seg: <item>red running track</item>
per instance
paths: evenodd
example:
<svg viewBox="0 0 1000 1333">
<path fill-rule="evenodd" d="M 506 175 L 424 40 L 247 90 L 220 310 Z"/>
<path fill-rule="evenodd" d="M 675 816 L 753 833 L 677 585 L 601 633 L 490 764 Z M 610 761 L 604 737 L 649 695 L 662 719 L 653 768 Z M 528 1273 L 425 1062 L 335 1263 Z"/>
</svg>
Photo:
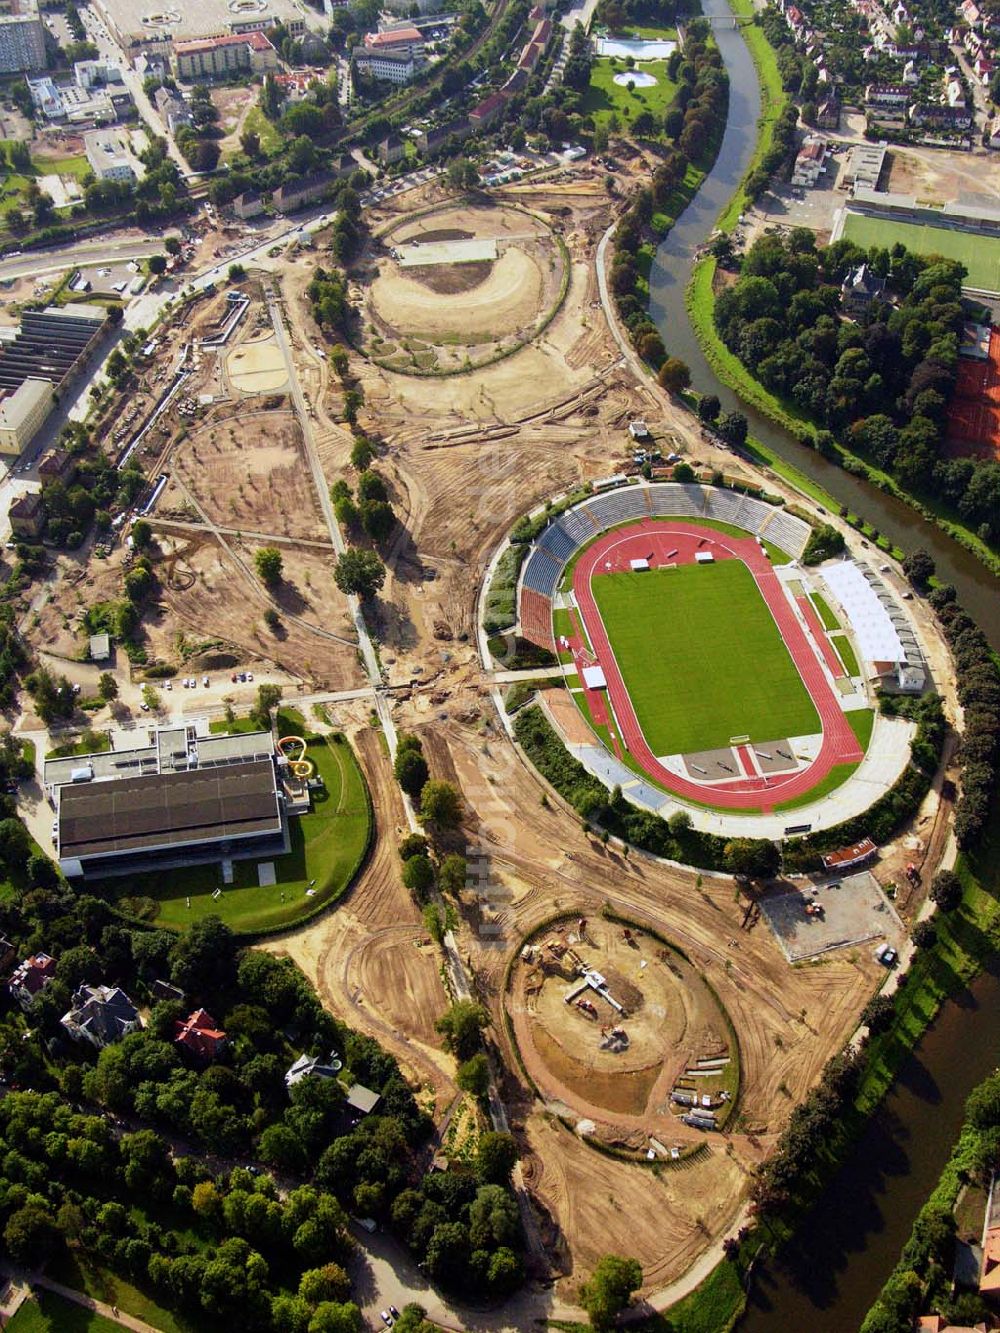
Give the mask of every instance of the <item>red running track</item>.
<svg viewBox="0 0 1000 1333">
<path fill-rule="evenodd" d="M 728 809 L 761 809 L 769 813 L 776 804 L 796 799 L 814 788 L 838 764 L 859 761 L 864 755 L 801 625 L 767 557 L 753 538 L 735 538 L 716 530 L 688 524 L 671 529 L 669 522 L 647 520 L 608 532 L 581 555 L 574 570 L 573 589 L 589 640 L 607 681 L 608 693 L 620 730 L 630 752 L 652 778 L 673 794 Z M 592 578 L 603 573 L 627 571 L 632 559 L 647 559 L 654 568 L 673 563 L 692 563 L 697 551 L 710 550 L 715 559 L 739 558 L 750 569 L 820 716 L 822 731 L 821 749 L 812 764 L 793 773 L 743 778 L 720 784 L 702 784 L 669 771 L 653 755 L 643 735 L 592 592 Z"/>
</svg>

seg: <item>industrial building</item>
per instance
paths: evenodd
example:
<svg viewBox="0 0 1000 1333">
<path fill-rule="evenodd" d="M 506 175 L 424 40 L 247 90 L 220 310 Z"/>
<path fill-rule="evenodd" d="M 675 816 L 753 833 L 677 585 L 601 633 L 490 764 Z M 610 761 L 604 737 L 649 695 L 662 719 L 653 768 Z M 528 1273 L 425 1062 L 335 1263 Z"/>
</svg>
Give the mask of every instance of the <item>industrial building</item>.
<svg viewBox="0 0 1000 1333">
<path fill-rule="evenodd" d="M 61 869 L 66 876 L 92 878 L 113 876 L 158 868 L 285 854 L 288 849 L 286 807 L 291 801 L 282 778 L 286 762 L 276 755 L 270 732 L 200 736 L 193 725 L 181 724 L 151 729 L 134 748 L 45 761 L 44 784 L 56 811 L 56 849 Z"/>
<path fill-rule="evenodd" d="M 196 4 L 152 6 L 141 0 L 95 0 L 95 5 L 118 44 L 132 60 L 141 55 L 169 56 L 175 43 L 199 41 L 228 34 L 262 33 L 282 24 L 293 38 L 302 38 L 307 31 L 302 11 L 293 0 L 201 0 Z M 316 14 L 316 28 L 322 25 L 322 14 Z"/>
<path fill-rule="evenodd" d="M 0 454 L 18 454 L 27 446 L 48 415 L 58 392 L 80 368 L 105 324 L 107 313 L 102 306 L 71 304 L 61 307 L 48 307 L 41 311 L 25 311 L 19 328 L 12 340 L 0 342 Z"/>
<path fill-rule="evenodd" d="M 44 70 L 47 64 L 43 26 L 35 0 L 13 0 L 9 12 L 0 14 L 0 75 L 5 75 Z"/>
</svg>

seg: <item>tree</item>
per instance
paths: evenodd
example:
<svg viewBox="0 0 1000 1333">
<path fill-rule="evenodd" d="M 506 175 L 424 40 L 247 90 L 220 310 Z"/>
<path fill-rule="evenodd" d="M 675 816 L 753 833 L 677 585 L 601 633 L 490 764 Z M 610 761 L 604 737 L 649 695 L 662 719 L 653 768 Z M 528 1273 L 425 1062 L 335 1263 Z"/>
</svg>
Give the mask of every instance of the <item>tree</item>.
<svg viewBox="0 0 1000 1333">
<path fill-rule="evenodd" d="M 28 1202 L 10 1215 L 3 1233 L 7 1253 L 15 1264 L 34 1269 L 42 1266 L 54 1251 L 59 1240 L 59 1233 L 51 1214 L 40 1202 Z"/>
<path fill-rule="evenodd" d="M 298 1291 L 299 1295 L 311 1305 L 318 1305 L 324 1302 L 346 1300 L 350 1294 L 351 1286 L 350 1278 L 341 1265 L 332 1262 L 321 1267 L 307 1270 L 301 1275 Z"/>
<path fill-rule="evenodd" d="M 866 1004 L 860 1016 L 861 1023 L 867 1026 L 872 1036 L 876 1035 L 887 1030 L 893 1021 L 895 1010 L 893 1001 L 889 996 L 882 994 L 877 994 Z"/>
<path fill-rule="evenodd" d="M 698 416 L 701 421 L 707 424 L 715 422 L 719 415 L 721 407 L 719 398 L 713 394 L 704 394 L 699 398 L 698 407 Z"/>
<path fill-rule="evenodd" d="M 955 910 L 961 902 L 963 893 L 961 881 L 956 873 L 950 870 L 941 870 L 934 877 L 930 891 L 930 897 L 942 911 L 947 912 Z"/>
<path fill-rule="evenodd" d="M 746 418 L 741 412 L 725 412 L 718 417 L 717 432 L 724 441 L 737 448 L 742 447 L 746 441 L 748 430 L 748 423 Z"/>
<path fill-rule="evenodd" d="M 418 854 L 403 861 L 402 879 L 405 886 L 420 898 L 424 898 L 433 886 L 435 877 L 433 864 L 427 855 Z"/>
<path fill-rule="evenodd" d="M 438 877 L 440 887 L 443 892 L 450 893 L 457 896 L 465 886 L 468 872 L 467 862 L 465 857 L 457 853 L 450 853 L 443 859 L 439 868 Z"/>
<path fill-rule="evenodd" d="M 456 1078 L 457 1085 L 460 1089 L 480 1099 L 485 1099 L 489 1085 L 489 1066 L 487 1058 L 484 1053 L 480 1052 L 458 1066 Z"/>
<path fill-rule="evenodd" d="M 766 839 L 736 838 L 726 843 L 724 850 L 724 859 L 726 867 L 731 873 L 758 879 L 772 878 L 778 871 L 780 863 L 780 855 L 776 844 Z"/>
<path fill-rule="evenodd" d="M 689 387 L 691 380 L 691 374 L 688 365 L 682 360 L 676 357 L 668 357 L 661 366 L 658 375 L 658 384 L 672 394 L 676 394 Z"/>
<path fill-rule="evenodd" d="M 915 947 L 919 949 L 925 949 L 932 948 L 937 941 L 937 931 L 933 923 L 929 921 L 919 921 L 914 927 L 912 933 L 912 940 Z"/>
<path fill-rule="evenodd" d="M 364 601 L 371 600 L 384 584 L 386 572 L 384 564 L 374 552 L 352 547 L 346 550 L 338 559 L 334 568 L 334 580 L 339 590 L 348 595 L 356 595 Z"/>
<path fill-rule="evenodd" d="M 161 275 L 166 271 L 167 263 L 167 257 L 164 255 L 153 255 L 147 261 L 149 271 L 152 275 L 157 276 Z"/>
<path fill-rule="evenodd" d="M 117 698 L 119 694 L 119 688 L 116 680 L 114 676 L 111 672 L 102 672 L 99 677 L 98 684 L 98 691 L 100 696 L 104 701 L 108 702 Z"/>
<path fill-rule="evenodd" d="M 369 469 L 371 462 L 377 457 L 373 444 L 364 436 L 358 436 L 353 444 L 350 459 L 352 468 L 360 473 L 364 473 Z"/>
<path fill-rule="evenodd" d="M 461 796 L 454 785 L 444 780 L 431 780 L 426 783 L 421 794 L 421 817 L 424 822 L 433 824 L 446 829 L 457 827 L 461 820 L 463 811 Z"/>
<path fill-rule="evenodd" d="M 254 559 L 258 575 L 265 584 L 272 587 L 278 584 L 281 580 L 283 568 L 283 559 L 281 553 L 274 547 L 264 547 L 257 550 Z"/>
<path fill-rule="evenodd" d="M 692 824 L 690 815 L 684 810 L 676 810 L 669 817 L 667 821 L 668 826 L 671 833 L 674 837 L 680 837 L 690 829 Z"/>
<path fill-rule="evenodd" d="M 507 1185 L 518 1158 L 517 1148 L 513 1136 L 508 1133 L 488 1131 L 481 1134 L 477 1150 L 476 1167 L 478 1177 L 483 1184 Z"/>
<path fill-rule="evenodd" d="M 608 1330 L 614 1327 L 618 1316 L 628 1305 L 634 1292 L 642 1285 L 642 1268 L 636 1259 L 609 1254 L 599 1260 L 590 1279 L 583 1284 L 580 1293 L 580 1301 L 590 1318 L 591 1327 L 596 1330 Z"/>
<path fill-rule="evenodd" d="M 443 1036 L 445 1046 L 461 1061 L 469 1060 L 480 1048 L 482 1030 L 489 1024 L 489 1014 L 483 1006 L 470 999 L 463 999 L 455 1002 L 435 1023 L 436 1030 Z"/>
<path fill-rule="evenodd" d="M 316 1307 L 308 1326 L 308 1333 L 360 1333 L 365 1326 L 361 1311 L 357 1305 L 352 1302 L 324 1302 Z"/>
<path fill-rule="evenodd" d="M 281 687 L 276 684 L 266 683 L 259 685 L 257 693 L 257 699 L 251 714 L 252 720 L 263 730 L 270 729 L 272 714 L 277 707 L 281 699 Z"/>
<path fill-rule="evenodd" d="M 687 463 L 683 461 L 675 464 L 672 476 L 675 481 L 686 484 L 690 484 L 696 480 L 696 475 L 693 468 Z"/>
<path fill-rule="evenodd" d="M 903 572 L 913 587 L 919 590 L 924 590 L 935 571 L 935 562 L 928 552 L 921 548 L 917 548 L 903 559 L 902 566 Z"/>
<path fill-rule="evenodd" d="M 418 801 L 423 790 L 428 781 L 429 771 L 426 761 L 419 751 L 411 749 L 399 749 L 394 765 L 394 773 L 400 786 L 414 801 Z"/>
<path fill-rule="evenodd" d="M 141 552 L 147 550 L 152 542 L 152 527 L 145 519 L 138 519 L 132 525 L 130 533 L 134 549 Z"/>
<path fill-rule="evenodd" d="M 428 853 L 428 841 L 422 834 L 411 833 L 406 836 L 399 845 L 398 850 L 401 860 L 405 861 L 414 856 Z"/>
</svg>

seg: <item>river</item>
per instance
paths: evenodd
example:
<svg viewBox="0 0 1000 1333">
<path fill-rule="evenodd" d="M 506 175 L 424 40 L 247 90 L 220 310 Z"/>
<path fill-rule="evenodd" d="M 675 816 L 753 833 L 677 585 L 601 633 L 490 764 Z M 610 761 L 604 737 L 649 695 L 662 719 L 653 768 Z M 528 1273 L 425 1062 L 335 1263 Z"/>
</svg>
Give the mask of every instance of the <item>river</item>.
<svg viewBox="0 0 1000 1333">
<path fill-rule="evenodd" d="M 748 418 L 751 433 L 821 485 L 841 503 L 860 514 L 906 552 L 922 546 L 934 557 L 940 578 L 955 585 L 960 600 L 1000 652 L 1000 617 L 997 613 L 1000 581 L 966 550 L 907 505 L 846 472 L 805 447 L 717 381 L 705 359 L 688 318 L 684 300 L 696 249 L 711 234 L 715 221 L 740 184 L 753 154 L 761 106 L 758 76 L 740 29 L 721 25 L 713 31 L 729 75 L 730 93 L 727 126 L 716 162 L 696 196 L 658 249 L 650 275 L 650 310 L 670 354 L 678 356 L 690 366 L 694 388 L 717 393 L 725 410 L 740 409 Z M 701 0 L 706 17 L 725 19 L 732 16 L 725 0 Z"/>
<path fill-rule="evenodd" d="M 965 1097 L 1000 1059 L 1000 962 L 958 998 L 948 1003 L 902 1070 L 895 1085 L 855 1149 L 784 1254 L 756 1273 L 749 1307 L 739 1333 L 774 1333 L 807 1328 L 813 1333 L 856 1330 L 898 1259 L 917 1212 L 934 1186 L 959 1130 Z M 669 351 L 689 364 L 695 389 L 717 392 L 724 408 L 744 411 L 753 434 L 908 551 L 922 545 L 934 556 L 939 576 L 955 585 L 961 601 L 1000 651 L 999 582 L 973 556 L 909 507 L 821 458 L 719 384 L 706 362 L 687 316 L 684 299 L 697 247 L 710 235 L 716 220 L 744 177 L 754 148 L 761 105 L 756 71 L 740 29 L 720 25 L 714 32 L 731 80 L 727 127 L 716 163 L 697 195 L 658 250 L 650 275 L 651 311 Z M 701 0 L 707 17 L 725 19 L 731 15 L 725 0 Z"/>
</svg>

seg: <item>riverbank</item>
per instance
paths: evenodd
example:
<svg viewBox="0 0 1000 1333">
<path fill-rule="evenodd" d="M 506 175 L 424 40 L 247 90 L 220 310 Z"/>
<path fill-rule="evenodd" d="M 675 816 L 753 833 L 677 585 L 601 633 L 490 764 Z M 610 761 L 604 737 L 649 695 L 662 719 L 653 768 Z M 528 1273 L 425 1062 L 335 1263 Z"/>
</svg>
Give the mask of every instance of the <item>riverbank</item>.
<svg viewBox="0 0 1000 1333">
<path fill-rule="evenodd" d="M 714 282 L 718 264 L 712 256 L 705 256 L 695 264 L 684 298 L 689 318 L 706 360 L 713 373 L 738 396 L 806 446 L 812 446 L 818 424 L 779 399 L 759 384 L 719 337 L 714 324 Z M 732 232 L 749 203 L 744 183 L 763 161 L 772 144 L 775 126 L 789 99 L 782 88 L 776 53 L 761 28 L 752 21 L 754 12 L 752 0 L 728 0 L 735 17 L 751 20 L 741 30 L 757 73 L 761 94 L 761 112 L 756 146 L 740 187 L 717 219 L 716 230 Z M 931 500 L 923 500 L 902 488 L 894 478 L 837 442 L 831 460 L 908 505 L 964 547 L 996 575 L 1000 575 L 1000 556 L 970 528 Z"/>
<path fill-rule="evenodd" d="M 900 1259 L 865 1318 L 860 1333 L 909 1333 L 920 1314 L 939 1313 L 951 1324 L 957 1315 L 965 1323 L 988 1314 L 985 1304 L 974 1306 L 979 1294 L 964 1287 L 962 1294 L 953 1290 L 954 1247 L 960 1241 L 958 1207 L 964 1189 L 974 1193 L 964 1198 L 965 1232 L 979 1241 L 995 1157 L 995 1138 L 1000 1125 L 1000 1073 L 994 1071 L 971 1093 L 959 1137 L 931 1195 L 918 1214 Z"/>
<path fill-rule="evenodd" d="M 960 857 L 956 867 L 963 884 L 963 899 L 954 912 L 934 915 L 937 939 L 933 947 L 918 951 L 896 994 L 894 1019 L 888 1030 L 868 1042 L 859 1083 L 847 1114 L 840 1117 L 838 1134 L 816 1146 L 812 1167 L 790 1187 L 791 1202 L 780 1216 L 765 1216 L 755 1223 L 733 1260 L 725 1260 L 689 1297 L 668 1311 L 664 1321 L 654 1319 L 644 1326 L 654 1333 L 704 1333 L 731 1330 L 747 1311 L 748 1299 L 744 1285 L 751 1271 L 781 1255 L 793 1243 L 797 1254 L 813 1250 L 807 1231 L 823 1210 L 817 1207 L 836 1174 L 844 1168 L 886 1095 L 914 1054 L 946 1004 L 961 994 L 1000 949 L 1000 812 L 997 808 L 985 846 L 976 858 Z M 771 1292 L 766 1307 L 754 1310 L 747 1323 L 747 1333 L 788 1326 L 776 1318 Z M 838 1327 L 855 1325 L 844 1319 Z"/>
<path fill-rule="evenodd" d="M 804 415 L 792 411 L 755 380 L 735 355 L 726 348 L 714 326 L 714 281 L 717 264 L 709 255 L 695 266 L 686 295 L 686 303 L 690 320 L 705 357 L 714 374 L 743 400 L 803 443 L 816 436 L 817 425 Z M 1000 575 L 1000 557 L 971 529 L 954 519 L 942 508 L 922 500 L 901 488 L 893 478 L 839 443 L 834 444 L 834 460 L 846 470 L 853 471 L 884 492 L 900 500 L 936 526 L 974 555 L 994 574 Z"/>
<path fill-rule="evenodd" d="M 728 233 L 732 231 L 748 204 L 745 182 L 762 163 L 772 144 L 775 126 L 788 100 L 782 84 L 776 56 L 762 29 L 754 23 L 755 8 L 751 0 L 727 0 L 735 19 L 745 21 L 741 29 L 743 38 L 757 71 L 761 97 L 761 109 L 758 125 L 757 143 L 744 177 L 744 183 L 723 210 L 716 224 L 718 230 Z"/>
</svg>

